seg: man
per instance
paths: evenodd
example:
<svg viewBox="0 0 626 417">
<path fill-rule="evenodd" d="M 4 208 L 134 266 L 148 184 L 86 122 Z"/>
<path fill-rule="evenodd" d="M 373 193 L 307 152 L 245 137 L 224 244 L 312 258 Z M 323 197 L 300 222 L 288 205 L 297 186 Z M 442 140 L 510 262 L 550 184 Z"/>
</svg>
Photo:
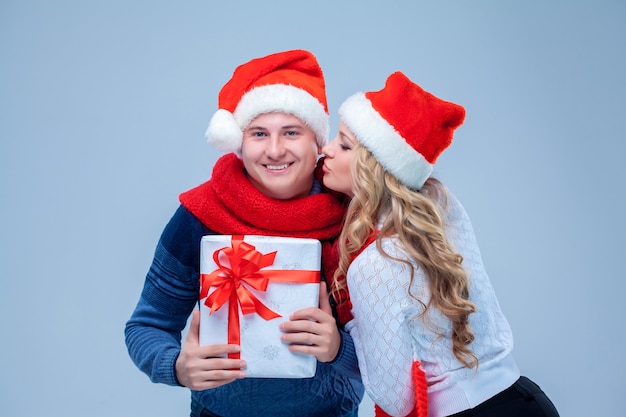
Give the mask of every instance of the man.
<svg viewBox="0 0 626 417">
<path fill-rule="evenodd" d="M 363 392 L 352 341 L 346 333 L 338 331 L 325 294 L 321 298 L 321 308 L 302 309 L 284 324 L 283 342 L 289 343 L 292 351 L 316 356 L 319 361 L 314 378 L 290 379 L 245 378 L 245 360 L 217 357 L 240 350 L 238 345 L 220 345 L 200 346 L 198 342 L 198 312 L 194 313 L 187 338 L 181 347 L 181 332 L 198 301 L 200 244 L 201 236 L 209 234 L 239 234 L 313 238 L 322 241 L 322 266 L 329 280 L 335 267 L 330 247 L 342 229 L 344 205 L 324 191 L 314 175 L 317 157 L 328 136 L 329 120 L 323 74 L 314 56 L 305 50 L 283 52 L 252 60 L 238 67 L 219 95 L 219 108 L 210 121 L 207 131 L 208 141 L 219 149 L 231 152 L 217 160 L 210 181 L 180 195 L 181 204 L 162 234 L 138 304 L 126 326 L 126 341 L 130 356 L 139 368 L 155 382 L 189 387 L 192 391 L 192 416 L 242 416 L 258 414 L 272 416 L 356 416 Z"/>
</svg>

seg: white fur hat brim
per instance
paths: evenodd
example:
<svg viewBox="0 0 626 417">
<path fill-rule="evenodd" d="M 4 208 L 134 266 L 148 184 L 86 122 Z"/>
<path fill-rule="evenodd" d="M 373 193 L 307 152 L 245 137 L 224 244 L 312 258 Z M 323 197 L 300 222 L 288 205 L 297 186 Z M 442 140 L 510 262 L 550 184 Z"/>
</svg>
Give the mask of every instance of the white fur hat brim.
<svg viewBox="0 0 626 417">
<path fill-rule="evenodd" d="M 244 94 L 233 113 L 223 109 L 218 109 L 211 119 L 205 135 L 209 143 L 224 152 L 240 152 L 243 138 L 243 132 L 254 118 L 262 114 L 274 112 L 282 112 L 294 115 L 303 121 L 315 133 L 318 146 L 323 147 L 328 141 L 330 126 L 329 116 L 324 107 L 320 102 L 305 90 L 290 85 L 278 84 L 273 84 L 256 87 Z"/>
</svg>

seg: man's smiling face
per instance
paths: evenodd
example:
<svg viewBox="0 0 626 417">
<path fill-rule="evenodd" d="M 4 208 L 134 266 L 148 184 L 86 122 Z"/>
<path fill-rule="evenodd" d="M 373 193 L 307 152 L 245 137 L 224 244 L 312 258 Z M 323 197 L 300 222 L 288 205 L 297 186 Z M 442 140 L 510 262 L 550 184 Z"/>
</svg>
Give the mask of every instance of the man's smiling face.
<svg viewBox="0 0 626 417">
<path fill-rule="evenodd" d="M 256 117 L 244 131 L 241 153 L 244 165 L 250 180 L 256 188 L 269 197 L 282 200 L 306 197 L 310 192 L 313 181 L 313 174 L 320 151 L 314 132 L 297 117 L 288 113 L 277 112 L 263 114 Z"/>
</svg>

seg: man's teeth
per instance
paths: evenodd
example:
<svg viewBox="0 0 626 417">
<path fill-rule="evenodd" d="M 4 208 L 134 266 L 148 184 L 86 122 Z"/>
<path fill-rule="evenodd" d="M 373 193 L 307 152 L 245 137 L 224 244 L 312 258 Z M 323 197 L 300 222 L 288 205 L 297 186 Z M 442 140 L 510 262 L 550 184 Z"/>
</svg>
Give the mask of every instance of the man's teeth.
<svg viewBox="0 0 626 417">
<path fill-rule="evenodd" d="M 290 165 L 288 164 L 284 164 L 280 165 L 267 165 L 266 167 L 271 170 L 281 170 L 286 168 Z"/>
</svg>

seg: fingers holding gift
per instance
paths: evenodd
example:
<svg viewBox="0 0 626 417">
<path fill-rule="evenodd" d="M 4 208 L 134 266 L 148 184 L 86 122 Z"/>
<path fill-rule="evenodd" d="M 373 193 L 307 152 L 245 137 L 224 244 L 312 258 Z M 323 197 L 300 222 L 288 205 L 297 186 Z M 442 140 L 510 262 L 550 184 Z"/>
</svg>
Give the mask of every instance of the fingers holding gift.
<svg viewBox="0 0 626 417">
<path fill-rule="evenodd" d="M 217 387 L 245 377 L 245 372 L 240 369 L 245 368 L 246 364 L 244 360 L 218 357 L 205 357 L 210 351 L 219 351 L 224 352 L 230 350 L 239 350 L 238 346 L 234 345 L 215 345 L 204 347 L 210 349 L 200 349 L 192 353 L 182 350 L 176 363 L 175 367 L 178 380 L 181 384 L 193 390 L 202 390 Z M 228 348 L 234 346 L 238 349 Z"/>
<path fill-rule="evenodd" d="M 245 360 L 227 358 L 228 354 L 240 352 L 240 346 L 235 344 L 223 344 L 199 346 L 199 313 L 196 309 L 192 314 L 192 318 L 187 336 L 182 346 L 175 365 L 176 378 L 180 384 L 194 390 L 213 388 L 231 382 L 236 379 L 245 377 L 245 372 L 240 370 L 246 366 Z"/>
<path fill-rule="evenodd" d="M 314 320 L 313 316 L 307 316 L 302 319 L 293 319 L 299 316 L 295 312 L 291 319 L 293 320 L 282 323 L 280 327 L 285 333 L 281 337 L 282 342 L 289 344 L 289 350 L 295 353 L 300 353 L 314 355 L 320 362 L 330 362 L 336 357 L 341 343 L 340 336 L 334 321 L 335 320 L 319 322 Z M 324 314 L 320 309 L 320 313 Z"/>
<path fill-rule="evenodd" d="M 330 312 L 326 312 L 320 308 L 312 307 L 308 307 L 303 309 L 298 310 L 292 313 L 289 318 L 292 321 L 307 320 L 311 320 L 315 322 L 327 324 L 333 324 L 336 328 L 336 323 L 334 318 Z"/>
</svg>

